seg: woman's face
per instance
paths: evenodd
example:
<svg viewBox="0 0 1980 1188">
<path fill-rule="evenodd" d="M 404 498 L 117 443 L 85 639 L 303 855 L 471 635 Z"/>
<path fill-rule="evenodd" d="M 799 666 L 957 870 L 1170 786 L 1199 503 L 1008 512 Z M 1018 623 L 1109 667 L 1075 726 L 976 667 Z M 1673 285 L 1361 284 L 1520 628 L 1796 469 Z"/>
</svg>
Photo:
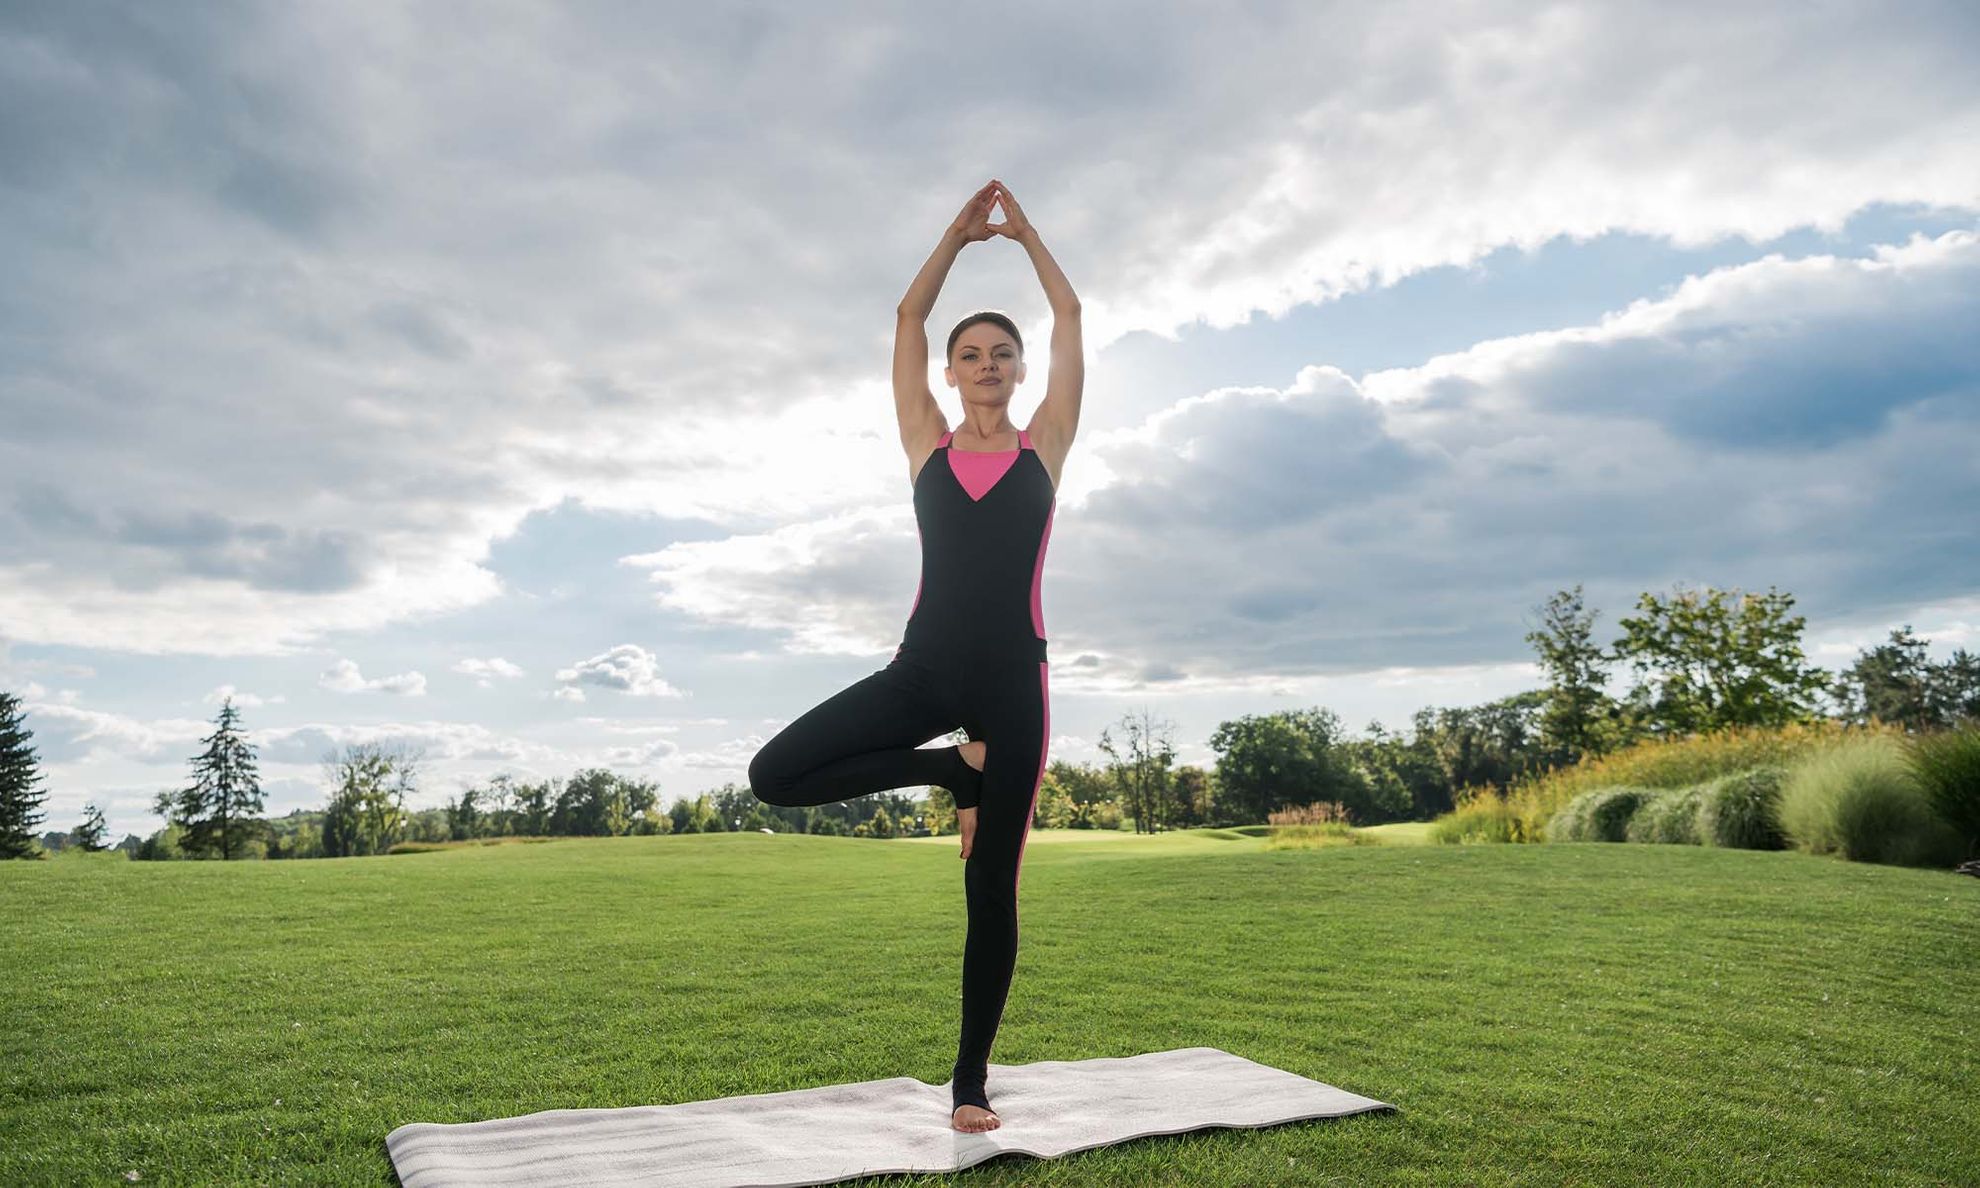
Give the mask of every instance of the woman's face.
<svg viewBox="0 0 1980 1188">
<path fill-rule="evenodd" d="M 979 322 L 965 329 L 958 339 L 949 365 L 946 369 L 948 382 L 960 390 L 966 403 L 1002 404 L 1008 401 L 1016 384 L 1022 382 L 1025 372 L 1014 341 L 1006 331 L 992 323 Z"/>
</svg>

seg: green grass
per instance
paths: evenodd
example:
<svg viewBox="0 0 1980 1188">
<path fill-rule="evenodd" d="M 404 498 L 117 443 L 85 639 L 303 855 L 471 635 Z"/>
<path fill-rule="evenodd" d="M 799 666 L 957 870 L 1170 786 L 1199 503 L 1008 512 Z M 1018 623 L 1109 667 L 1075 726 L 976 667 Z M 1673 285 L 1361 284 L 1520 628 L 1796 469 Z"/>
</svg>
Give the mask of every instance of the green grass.
<svg viewBox="0 0 1980 1188">
<path fill-rule="evenodd" d="M 1211 1045 L 1396 1104 L 1401 1112 L 1144 1139 L 1048 1162 L 1009 1156 L 952 1177 L 875 1177 L 864 1184 L 1677 1183 L 1976 1184 L 1980 1172 L 1971 1126 L 1980 1047 L 1980 882 L 1961 876 L 1792 853 L 1649 845 L 1357 846 L 1267 851 L 1262 839 L 1194 830 L 1143 838 L 1040 830 L 1024 856 L 1020 964 L 992 1060 L 1007 1064 Z M 68 861 L 2 864 L 0 1183 L 195 1183 L 394 1184 L 383 1136 L 401 1123 L 470 1121 L 554 1109 L 680 1102 L 904 1075 L 942 1083 L 954 1054 L 964 901 L 954 837 L 907 842 L 752 834 L 582 840 L 360 859 L 219 864 Z"/>
</svg>

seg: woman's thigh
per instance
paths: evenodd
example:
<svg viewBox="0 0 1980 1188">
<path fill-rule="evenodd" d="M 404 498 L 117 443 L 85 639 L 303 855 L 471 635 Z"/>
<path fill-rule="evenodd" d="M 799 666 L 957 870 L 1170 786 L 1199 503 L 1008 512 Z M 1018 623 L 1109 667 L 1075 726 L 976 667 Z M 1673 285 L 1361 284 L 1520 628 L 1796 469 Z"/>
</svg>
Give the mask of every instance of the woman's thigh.
<svg viewBox="0 0 1980 1188">
<path fill-rule="evenodd" d="M 760 797 L 821 767 L 867 753 L 913 748 L 957 727 L 953 710 L 939 697 L 930 672 L 898 655 L 894 662 L 843 689 L 803 713 L 766 742 L 751 761 L 749 776 Z"/>
</svg>

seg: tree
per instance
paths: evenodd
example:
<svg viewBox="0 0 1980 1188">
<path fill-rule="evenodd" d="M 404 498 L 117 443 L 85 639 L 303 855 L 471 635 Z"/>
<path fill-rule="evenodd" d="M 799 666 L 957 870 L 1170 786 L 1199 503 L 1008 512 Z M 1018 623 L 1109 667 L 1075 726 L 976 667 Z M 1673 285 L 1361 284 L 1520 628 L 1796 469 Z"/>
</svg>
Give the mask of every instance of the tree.
<svg viewBox="0 0 1980 1188">
<path fill-rule="evenodd" d="M 109 848 L 104 839 L 107 832 L 107 821 L 102 811 L 94 802 L 85 805 L 85 819 L 71 835 L 76 845 L 89 852 L 100 852 Z"/>
<path fill-rule="evenodd" d="M 1425 707 L 1415 712 L 1409 734 L 1391 734 L 1379 720 L 1373 720 L 1363 729 L 1368 738 L 1344 742 L 1343 749 L 1368 776 L 1376 803 L 1394 806 L 1390 816 L 1420 820 L 1432 818 L 1453 808 L 1454 788 L 1451 778 L 1451 752 L 1463 751 L 1474 760 L 1480 757 L 1476 749 L 1457 746 L 1440 732 L 1440 719 L 1448 724 L 1453 714 L 1462 712 Z M 1378 823 L 1378 818 L 1366 815 L 1355 818 L 1363 823 Z"/>
<path fill-rule="evenodd" d="M 712 791 L 713 803 L 721 830 L 734 831 L 743 828 L 743 822 L 755 815 L 752 811 L 762 803 L 747 786 L 730 782 Z M 861 796 L 837 803 L 843 806 L 839 811 L 847 815 L 875 803 Z"/>
<path fill-rule="evenodd" d="M 1889 642 L 1860 654 L 1851 667 L 1838 676 L 1830 692 L 1842 706 L 1841 715 L 1860 724 L 1872 717 L 1917 731 L 1928 728 L 1931 724 L 1930 687 L 1930 664 L 1925 641 L 1913 637 L 1908 623 L 1890 633 Z"/>
<path fill-rule="evenodd" d="M 258 784 L 253 748 L 237 730 L 238 712 L 228 696 L 220 711 L 215 732 L 203 740 L 207 750 L 193 760 L 194 782 L 179 791 L 171 803 L 168 819 L 185 829 L 178 843 L 185 852 L 205 858 L 217 850 L 222 860 L 231 859 L 245 849 L 248 839 L 262 830 L 254 816 L 263 810 L 263 795 Z"/>
<path fill-rule="evenodd" d="M 1124 760 L 1112 740 L 1111 727 L 1103 729 L 1098 746 L 1111 759 L 1110 770 L 1122 808 L 1134 816 L 1136 833 L 1153 832 L 1170 820 L 1167 804 L 1171 765 L 1175 757 L 1172 722 L 1154 720 L 1145 708 L 1139 716 L 1128 714 L 1117 724 L 1125 731 L 1127 756 Z"/>
<path fill-rule="evenodd" d="M 490 806 L 489 814 L 490 834 L 498 836 L 515 832 L 512 811 L 516 801 L 518 792 L 512 776 L 506 771 L 495 775 L 489 779 L 485 796 Z"/>
<path fill-rule="evenodd" d="M 516 833 L 527 836 L 546 836 L 549 832 L 549 805 L 556 792 L 554 781 L 547 780 L 519 786 L 516 793 Z"/>
<path fill-rule="evenodd" d="M 374 742 L 347 744 L 342 752 L 325 758 L 327 774 L 334 787 L 323 825 L 323 853 L 330 857 L 382 854 L 403 838 L 407 823 L 405 797 L 412 791 L 416 770 L 416 756 L 403 749 L 389 750 Z"/>
<path fill-rule="evenodd" d="M 179 839 L 183 836 L 184 827 L 170 820 L 176 793 L 170 790 L 162 790 L 155 795 L 153 812 L 167 820 L 165 825 L 144 840 L 135 856 L 139 860 L 149 861 L 184 860 L 189 857 L 179 844 Z"/>
<path fill-rule="evenodd" d="M 856 836 L 880 838 L 895 838 L 898 833 L 896 818 L 890 815 L 885 804 L 876 804 L 872 816 L 854 830 Z"/>
<path fill-rule="evenodd" d="M 1863 723 L 1874 717 L 1885 722 L 1900 723 L 1913 732 L 1951 727 L 1962 718 L 1980 716 L 1980 660 L 1961 649 L 1944 665 L 1934 665 L 1926 655 L 1927 642 L 1913 637 L 1909 623 L 1891 632 L 1889 642 L 1860 654 L 1850 668 L 1839 674 L 1828 692 L 1839 706 L 1838 714 L 1850 722 Z"/>
<path fill-rule="evenodd" d="M 34 749 L 28 743 L 34 734 L 24 726 L 19 697 L 11 693 L 0 692 L 0 858 L 24 858 L 41 856 L 42 852 L 35 839 L 35 829 L 45 818 L 39 810 L 46 798 L 46 788 L 36 792 L 35 785 L 43 780 Z"/>
<path fill-rule="evenodd" d="M 484 816 L 477 804 L 478 790 L 471 786 L 462 790 L 457 800 L 447 802 L 444 808 L 450 840 L 468 840 L 481 836 Z"/>
<path fill-rule="evenodd" d="M 704 833 L 721 831 L 722 827 L 710 793 L 704 792 L 691 799 L 685 798 L 676 801 L 669 810 L 672 821 L 672 833 Z"/>
<path fill-rule="evenodd" d="M 1949 661 L 1932 669 L 1932 708 L 1935 719 L 1948 725 L 1963 722 L 1980 722 L 1980 657 L 1961 649 L 1956 649 Z"/>
<path fill-rule="evenodd" d="M 650 781 L 631 779 L 605 768 L 590 768 L 575 772 L 557 797 L 549 819 L 549 832 L 556 835 L 607 836 L 645 835 L 669 830 L 660 824 L 657 786 Z"/>
<path fill-rule="evenodd" d="M 1112 828 L 1107 822 L 1117 822 L 1119 817 L 1112 784 L 1101 769 L 1092 765 L 1060 759 L 1050 761 L 1039 801 L 1037 820 L 1069 828 L 1085 829 Z M 1048 797 L 1063 797 L 1067 803 L 1065 809 L 1055 809 Z M 1063 819 L 1052 813 L 1063 813 Z"/>
<path fill-rule="evenodd" d="M 1701 593 L 1679 590 L 1666 600 L 1647 592 L 1639 599 L 1640 616 L 1618 620 L 1626 635 L 1615 645 L 1615 659 L 1631 661 L 1639 675 L 1650 674 L 1650 679 L 1631 692 L 1631 702 L 1647 716 L 1653 733 L 1681 735 L 1729 726 L 1777 726 L 1814 717 L 1811 700 L 1829 684 L 1822 669 L 1804 665 L 1799 639 L 1805 618 L 1785 615 L 1794 597 L 1771 589 L 1763 596 L 1708 588 Z"/>
<path fill-rule="evenodd" d="M 1441 759 L 1448 789 L 1488 785 L 1503 789 L 1532 770 L 1545 767 L 1544 756 L 1534 744 L 1538 718 L 1544 713 L 1545 692 L 1529 689 L 1478 706 L 1441 708 L 1435 712 L 1431 746 Z"/>
<path fill-rule="evenodd" d="M 1570 591 L 1559 591 L 1541 609 L 1543 626 L 1524 637 L 1540 653 L 1540 664 L 1549 682 L 1539 724 L 1541 737 L 1549 752 L 1549 765 L 1567 765 L 1610 749 L 1617 741 L 1613 727 L 1613 703 L 1601 687 L 1607 683 L 1604 648 L 1591 641 L 1595 612 L 1583 609 L 1580 583 Z"/>
<path fill-rule="evenodd" d="M 1169 783 L 1173 813 L 1171 819 L 1178 828 L 1192 828 L 1215 824 L 1214 789 L 1210 771 L 1194 765 L 1184 765 L 1175 769 Z M 1041 812 L 1045 801 L 1041 792 Z"/>
<path fill-rule="evenodd" d="M 1337 800 L 1347 805 L 1354 820 L 1381 820 L 1386 810 L 1347 752 L 1338 715 L 1324 707 L 1246 716 L 1220 724 L 1210 737 L 1210 747 L 1219 754 L 1215 773 L 1223 819 L 1244 823 L 1265 823 L 1272 812 L 1287 805 Z"/>
</svg>

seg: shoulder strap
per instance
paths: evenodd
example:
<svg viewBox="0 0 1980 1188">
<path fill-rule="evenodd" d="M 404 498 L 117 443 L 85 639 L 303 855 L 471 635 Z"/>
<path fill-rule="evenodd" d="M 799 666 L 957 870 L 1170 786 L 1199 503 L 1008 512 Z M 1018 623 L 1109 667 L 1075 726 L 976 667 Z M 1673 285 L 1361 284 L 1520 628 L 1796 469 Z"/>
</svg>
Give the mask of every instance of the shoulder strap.
<svg viewBox="0 0 1980 1188">
<path fill-rule="evenodd" d="M 940 448 L 949 444 L 950 440 L 953 435 L 953 429 L 944 433 L 938 442 L 936 448 Z"/>
<path fill-rule="evenodd" d="M 1023 429 L 1018 430 L 1020 441 L 1020 447 L 1026 449 L 1034 448 L 1032 445 L 1027 431 Z"/>
</svg>

